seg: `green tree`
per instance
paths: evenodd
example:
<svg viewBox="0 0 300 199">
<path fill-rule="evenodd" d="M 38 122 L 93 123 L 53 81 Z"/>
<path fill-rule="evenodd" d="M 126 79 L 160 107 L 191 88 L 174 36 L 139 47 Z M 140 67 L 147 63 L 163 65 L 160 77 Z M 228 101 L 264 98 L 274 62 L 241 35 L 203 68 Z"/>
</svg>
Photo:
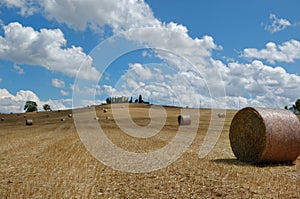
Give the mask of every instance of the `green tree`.
<svg viewBox="0 0 300 199">
<path fill-rule="evenodd" d="M 44 104 L 43 107 L 44 110 L 47 111 L 51 111 L 52 110 L 49 104 Z"/>
<path fill-rule="evenodd" d="M 300 111 L 300 99 L 297 99 L 296 103 L 295 101 L 295 106 L 298 111 Z"/>
<path fill-rule="evenodd" d="M 111 97 L 108 97 L 106 100 L 106 102 L 107 104 L 111 104 Z"/>
<path fill-rule="evenodd" d="M 33 101 L 26 101 L 26 103 L 24 107 L 24 110 L 27 112 L 33 112 L 38 110 L 37 107 L 37 103 Z"/>
</svg>

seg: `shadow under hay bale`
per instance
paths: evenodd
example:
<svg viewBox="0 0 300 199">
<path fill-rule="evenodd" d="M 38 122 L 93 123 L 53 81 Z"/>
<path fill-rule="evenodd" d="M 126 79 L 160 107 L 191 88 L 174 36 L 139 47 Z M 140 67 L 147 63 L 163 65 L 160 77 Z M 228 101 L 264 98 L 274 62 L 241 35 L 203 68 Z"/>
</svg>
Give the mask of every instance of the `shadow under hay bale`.
<svg viewBox="0 0 300 199">
<path fill-rule="evenodd" d="M 33 120 L 31 119 L 26 119 L 26 125 L 33 125 Z"/>
<path fill-rule="evenodd" d="M 191 124 L 191 120 L 189 115 L 179 115 L 178 118 L 178 125 L 190 125 Z"/>
<path fill-rule="evenodd" d="M 273 167 L 288 166 L 292 166 L 297 165 L 292 162 L 275 163 L 256 164 L 252 164 L 245 162 L 239 161 L 238 159 L 234 159 L 228 158 L 230 159 L 215 159 L 210 161 L 216 163 L 221 164 L 232 165 L 239 166 L 243 166 L 250 167 L 248 166 L 259 167 Z"/>
<path fill-rule="evenodd" d="M 249 164 L 245 162 L 242 162 L 236 159 L 214 159 L 216 160 L 211 160 L 211 162 L 212 162 L 220 164 L 232 165 L 241 166 L 249 166 Z"/>
<path fill-rule="evenodd" d="M 259 164 L 291 162 L 295 161 L 300 154 L 300 123 L 297 117 L 291 112 L 286 110 L 264 109 L 260 109 L 248 107 L 239 111 L 234 117 L 231 124 L 229 135 L 231 148 L 238 160 L 251 163 Z"/>
</svg>

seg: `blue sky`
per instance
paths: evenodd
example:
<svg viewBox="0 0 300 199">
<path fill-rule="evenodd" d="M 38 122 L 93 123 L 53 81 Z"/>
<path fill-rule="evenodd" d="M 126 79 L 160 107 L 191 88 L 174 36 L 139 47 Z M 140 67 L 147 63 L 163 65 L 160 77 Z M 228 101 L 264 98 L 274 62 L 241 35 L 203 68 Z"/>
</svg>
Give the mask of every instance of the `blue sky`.
<svg viewBox="0 0 300 199">
<path fill-rule="evenodd" d="M 101 103 L 109 96 L 125 96 L 137 98 L 139 94 L 156 103 L 195 107 L 204 107 L 239 108 L 247 106 L 282 108 L 286 105 L 290 106 L 299 98 L 300 88 L 300 16 L 299 12 L 300 2 L 296 0 L 289 1 L 269 0 L 241 1 L 237 0 L 221 1 L 205 1 L 189 0 L 185 1 L 133 0 L 112 1 L 102 0 L 67 0 L 53 1 L 5 0 L 0 2 L 0 112 L 22 112 L 26 100 L 33 100 L 38 102 L 40 110 L 43 103 L 48 103 L 54 110 Z M 73 98 L 80 96 L 80 100 Z"/>
</svg>

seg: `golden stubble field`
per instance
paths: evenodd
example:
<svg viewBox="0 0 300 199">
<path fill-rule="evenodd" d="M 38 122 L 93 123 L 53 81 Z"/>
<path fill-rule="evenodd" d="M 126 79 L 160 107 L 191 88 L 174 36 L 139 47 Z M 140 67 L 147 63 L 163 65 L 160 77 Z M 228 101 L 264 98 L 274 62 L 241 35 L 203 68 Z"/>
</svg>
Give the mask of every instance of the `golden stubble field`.
<svg viewBox="0 0 300 199">
<path fill-rule="evenodd" d="M 5 120 L 0 122 L 0 198 L 300 198 L 300 161 L 299 157 L 293 164 L 265 165 L 256 166 L 237 161 L 231 150 L 228 136 L 230 123 L 236 111 L 227 110 L 223 131 L 216 145 L 209 155 L 204 158 L 199 158 L 199 151 L 211 120 L 211 110 L 201 108 L 199 126 L 196 137 L 190 147 L 182 155 L 179 159 L 165 168 L 147 173 L 132 173 L 115 170 L 101 163 L 89 153 L 81 141 L 77 133 L 73 118 L 69 118 L 70 110 L 47 112 L 0 115 Z M 166 107 L 167 118 L 164 126 L 160 133 L 149 138 L 135 138 L 124 133 L 120 130 L 113 119 L 111 106 L 96 106 L 96 111 L 99 118 L 99 123 L 109 139 L 117 146 L 129 151 L 142 153 L 157 150 L 168 144 L 176 135 L 178 128 L 177 117 L 180 113 L 180 108 Z M 130 113 L 133 120 L 137 125 L 144 126 L 150 124 L 149 113 L 149 105 L 130 105 Z M 25 117 L 33 119 L 33 126 L 25 126 Z M 82 115 L 90 109 L 81 109 Z M 104 113 L 102 108 L 107 108 L 108 112 Z M 189 110 L 199 113 L 198 109 Z M 121 104 L 120 109 L 125 108 Z M 65 121 L 60 120 L 65 117 Z"/>
</svg>

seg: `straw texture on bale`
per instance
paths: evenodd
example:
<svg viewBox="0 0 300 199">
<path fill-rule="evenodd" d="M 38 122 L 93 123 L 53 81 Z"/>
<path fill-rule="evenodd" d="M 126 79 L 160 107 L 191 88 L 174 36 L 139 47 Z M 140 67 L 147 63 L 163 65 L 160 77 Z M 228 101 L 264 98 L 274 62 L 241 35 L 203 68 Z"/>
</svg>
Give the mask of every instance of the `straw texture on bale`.
<svg viewBox="0 0 300 199">
<path fill-rule="evenodd" d="M 178 124 L 181 125 L 190 125 L 191 124 L 191 120 L 189 115 L 179 115 L 178 118 Z"/>
<path fill-rule="evenodd" d="M 263 109 L 248 107 L 239 111 L 234 117 L 231 124 L 229 135 L 231 148 L 238 160 L 251 163 L 270 163 L 291 162 L 295 161 L 300 154 L 300 123 L 296 115 L 287 110 Z"/>
<path fill-rule="evenodd" d="M 33 124 L 33 120 L 31 119 L 26 119 L 26 125 L 32 125 Z"/>
</svg>

